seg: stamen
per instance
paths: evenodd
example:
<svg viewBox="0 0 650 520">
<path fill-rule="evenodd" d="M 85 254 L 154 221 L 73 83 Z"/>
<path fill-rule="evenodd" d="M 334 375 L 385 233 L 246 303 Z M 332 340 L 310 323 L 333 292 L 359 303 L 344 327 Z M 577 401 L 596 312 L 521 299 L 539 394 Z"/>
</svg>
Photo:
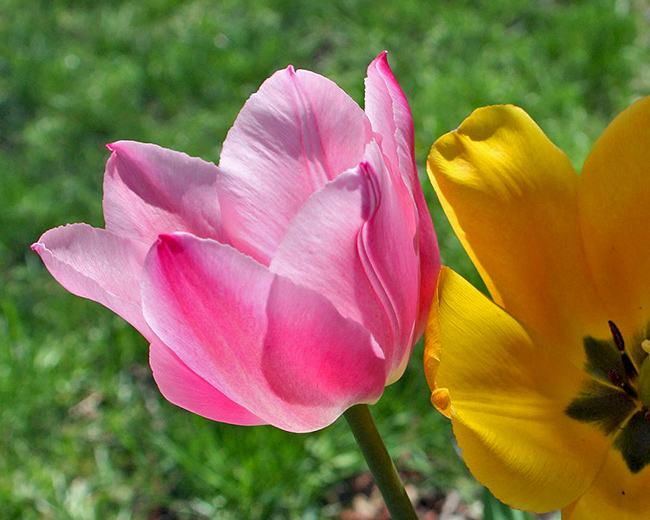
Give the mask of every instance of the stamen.
<svg viewBox="0 0 650 520">
<path fill-rule="evenodd" d="M 608 376 L 611 383 L 615 386 L 619 387 L 623 384 L 624 380 L 623 376 L 622 375 L 619 371 L 620 370 L 613 369 L 609 371 Z"/>
<path fill-rule="evenodd" d="M 613 321 L 609 320 L 608 323 L 615 344 L 620 353 L 621 357 L 627 376 L 632 379 L 636 378 L 638 373 L 635 367 L 627 353 L 626 353 L 624 340 L 622 335 L 620 331 Z"/>
<path fill-rule="evenodd" d="M 650 336 L 635 336 L 634 347 L 630 351 L 634 358 L 634 363 L 626 350 L 624 338 L 617 326 L 612 321 L 608 322 L 613 340 L 599 339 L 589 336 L 583 338 L 586 361 L 584 367 L 585 372 L 594 379 L 585 381 L 577 395 L 565 410 L 566 415 L 578 421 L 591 423 L 606 434 L 614 437 L 613 447 L 619 451 L 631 473 L 636 474 L 650 465 Z"/>
<path fill-rule="evenodd" d="M 631 397 L 636 399 L 638 396 L 636 391 L 633 386 L 629 384 L 619 370 L 615 369 L 611 369 L 608 374 L 609 381 L 615 386 L 622 389 L 624 391 Z"/>
<path fill-rule="evenodd" d="M 625 352 L 625 347 L 624 340 L 620 331 L 613 321 L 609 320 L 608 323 L 616 346 L 620 352 Z"/>
</svg>

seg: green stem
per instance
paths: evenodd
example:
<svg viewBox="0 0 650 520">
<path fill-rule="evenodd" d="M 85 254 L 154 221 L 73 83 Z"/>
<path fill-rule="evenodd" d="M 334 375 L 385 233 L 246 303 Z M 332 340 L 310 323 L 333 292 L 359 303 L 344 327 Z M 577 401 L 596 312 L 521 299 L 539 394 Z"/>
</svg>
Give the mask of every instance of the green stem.
<svg viewBox="0 0 650 520">
<path fill-rule="evenodd" d="M 393 463 L 379 434 L 370 412 L 368 405 L 360 404 L 352 407 L 346 411 L 344 415 L 362 452 L 377 485 L 382 495 L 393 520 L 418 520 L 415 512 Z"/>
</svg>

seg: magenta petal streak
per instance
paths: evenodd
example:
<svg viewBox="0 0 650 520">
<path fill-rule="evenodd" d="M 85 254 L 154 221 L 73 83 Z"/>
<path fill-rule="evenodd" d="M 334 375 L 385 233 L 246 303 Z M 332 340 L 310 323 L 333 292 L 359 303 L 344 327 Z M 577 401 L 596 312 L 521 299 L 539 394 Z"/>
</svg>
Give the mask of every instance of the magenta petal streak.
<svg viewBox="0 0 650 520">
<path fill-rule="evenodd" d="M 315 292 L 301 287 L 272 273 L 264 266 L 229 246 L 185 234 L 162 235 L 147 257 L 143 290 L 144 316 L 162 342 L 169 346 L 189 368 L 225 395 L 268 423 L 292 431 L 308 431 L 326 426 L 355 402 L 376 401 L 385 385 L 384 364 L 369 332 L 354 321 L 343 318 L 326 298 Z"/>
<path fill-rule="evenodd" d="M 429 211 L 420 185 L 414 157 L 414 139 L 412 119 L 408 101 L 388 65 L 385 51 L 369 65 L 366 81 L 365 110 L 374 130 L 381 136 L 382 150 L 389 166 L 395 174 L 399 172 L 410 191 L 417 208 L 418 229 L 417 238 L 421 270 L 419 311 L 415 329 L 415 336 L 420 337 L 424 330 L 430 302 L 434 292 L 440 267 L 440 260 L 436 237 Z"/>
<path fill-rule="evenodd" d="M 230 399 L 200 376 L 187 367 L 173 351 L 160 342 L 155 341 L 150 346 L 150 363 L 154 378 L 161 392 L 169 401 L 194 413 L 217 421 L 246 426 L 265 424 L 267 423 Z"/>
<path fill-rule="evenodd" d="M 288 68 L 273 74 L 245 104 L 223 144 L 219 166 L 150 144 L 122 141 L 108 145 L 111 153 L 105 172 L 103 205 L 106 230 L 79 224 L 49 230 L 33 246 L 55 278 L 73 293 L 102 303 L 135 326 L 151 342 L 150 363 L 160 391 L 170 402 L 213 420 L 242 425 L 270 424 L 289 431 L 306 432 L 327 426 L 353 404 L 376 402 L 386 385 L 401 376 L 415 341 L 420 337 L 440 265 L 435 235 L 414 165 L 412 113 L 383 53 L 367 68 L 365 112 L 333 82 L 312 72 Z"/>
</svg>

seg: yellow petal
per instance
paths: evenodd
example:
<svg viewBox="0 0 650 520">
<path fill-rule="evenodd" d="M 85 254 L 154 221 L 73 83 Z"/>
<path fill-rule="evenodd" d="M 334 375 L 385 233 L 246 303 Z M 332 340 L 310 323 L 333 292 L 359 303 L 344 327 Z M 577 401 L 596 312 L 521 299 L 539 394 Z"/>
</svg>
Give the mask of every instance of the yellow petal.
<svg viewBox="0 0 650 520">
<path fill-rule="evenodd" d="M 595 144 L 583 167 L 579 185 L 579 201 L 581 221 L 587 258 L 603 300 L 610 313 L 610 317 L 628 337 L 637 330 L 645 326 L 650 316 L 650 97 L 646 97 L 622 112 L 607 128 Z"/>
<path fill-rule="evenodd" d="M 439 290 L 442 279 L 448 269 L 446 266 L 442 266 L 437 285 L 434 295 L 428 321 L 426 327 L 425 338 L 424 365 L 425 375 L 429 386 L 432 392 L 431 400 L 433 405 L 442 413 L 447 417 L 451 419 L 451 405 L 449 397 L 449 391 L 445 388 L 438 388 L 436 381 L 440 361 L 441 349 L 439 326 L 439 321 L 434 313 L 434 307 L 437 309 L 439 298 Z"/>
<path fill-rule="evenodd" d="M 425 368 L 432 391 L 448 390 L 452 423 L 465 460 L 473 474 L 501 500 L 517 508 L 535 511 L 546 511 L 566 506 L 585 492 L 595 476 L 608 448 L 607 438 L 593 427 L 569 418 L 563 411 L 577 394 L 586 375 L 546 344 L 450 269 L 444 267 L 439 279 L 438 298 L 433 301 L 426 336 Z"/>
<path fill-rule="evenodd" d="M 605 519 L 628 520 L 642 520 L 650 518 L 650 465 L 636 475 L 631 473 L 624 462 L 620 452 L 612 449 L 592 485 L 584 495 L 574 503 L 563 510 L 562 515 L 563 520 L 586 520 Z"/>
<path fill-rule="evenodd" d="M 477 110 L 455 131 L 441 137 L 432 147 L 427 166 L 430 178 L 453 227 L 481 274 L 494 300 L 519 320 L 551 339 L 582 338 L 587 332 L 593 335 L 608 334 L 607 323 L 598 301 L 594 285 L 589 276 L 581 244 L 577 205 L 577 175 L 564 153 L 552 144 L 541 130 L 523 110 L 512 106 L 493 106 Z M 584 355 L 581 343 L 575 343 L 577 351 L 569 353 L 579 367 L 583 364 Z"/>
</svg>

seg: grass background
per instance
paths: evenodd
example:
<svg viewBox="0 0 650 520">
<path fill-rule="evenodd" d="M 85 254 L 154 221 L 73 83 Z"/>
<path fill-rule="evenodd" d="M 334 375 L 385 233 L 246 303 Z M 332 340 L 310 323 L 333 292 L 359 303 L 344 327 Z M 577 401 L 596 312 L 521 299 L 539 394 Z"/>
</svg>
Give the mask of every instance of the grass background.
<svg viewBox="0 0 650 520">
<path fill-rule="evenodd" d="M 382 50 L 389 49 L 389 61 L 412 105 L 416 132 L 416 154 L 421 167 L 433 140 L 456 126 L 478 106 L 506 102 L 523 106 L 578 167 L 609 120 L 635 99 L 650 92 L 650 6 L 643 0 L 554 1 L 550 0 L 399 1 L 195 0 L 4 0 L 0 5 L 0 392 L 0 519 L 311 519 L 332 517 L 337 511 L 324 500 L 342 480 L 365 468 L 343 421 L 315 434 L 294 435 L 268 427 L 245 428 L 213 423 L 172 406 L 158 394 L 147 365 L 147 344 L 128 325 L 99 305 L 71 296 L 53 281 L 29 246 L 48 228 L 69 222 L 85 222 L 102 227 L 101 188 L 107 143 L 121 138 L 152 142 L 217 162 L 222 141 L 245 100 L 269 74 L 290 64 L 331 77 L 362 104 L 365 67 Z M 479 492 L 452 448 L 449 424 L 432 409 L 422 372 L 420 344 L 404 377 L 389 388 L 373 412 L 397 465 L 423 474 L 422 487 L 461 488 L 468 494 Z M 427 181 L 424 185 L 440 239 L 443 260 L 478 284 L 476 275 L 445 220 Z"/>
</svg>

